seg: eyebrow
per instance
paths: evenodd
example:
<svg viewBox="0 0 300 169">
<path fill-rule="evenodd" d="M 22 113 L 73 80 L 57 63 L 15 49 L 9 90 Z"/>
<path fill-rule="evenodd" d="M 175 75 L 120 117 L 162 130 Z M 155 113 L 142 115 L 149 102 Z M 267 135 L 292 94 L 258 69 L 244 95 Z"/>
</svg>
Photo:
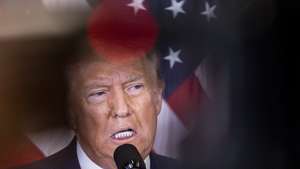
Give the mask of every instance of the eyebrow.
<svg viewBox="0 0 300 169">
<path fill-rule="evenodd" d="M 109 86 L 109 79 L 107 78 L 99 77 L 99 78 L 92 80 L 90 80 L 85 83 L 85 87 L 88 89 L 91 89 L 97 87 L 105 87 Z"/>
<path fill-rule="evenodd" d="M 125 84 L 128 83 L 140 80 L 144 78 L 142 75 L 129 75 L 129 76 L 126 81 Z"/>
</svg>

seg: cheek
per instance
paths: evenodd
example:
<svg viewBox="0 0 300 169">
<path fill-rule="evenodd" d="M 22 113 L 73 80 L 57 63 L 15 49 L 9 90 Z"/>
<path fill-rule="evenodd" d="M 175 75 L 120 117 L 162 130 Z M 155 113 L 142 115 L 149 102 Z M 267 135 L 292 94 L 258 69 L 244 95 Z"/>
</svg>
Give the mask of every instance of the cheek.
<svg viewBox="0 0 300 169">
<path fill-rule="evenodd" d="M 151 98 L 150 94 L 146 93 L 139 96 L 135 97 L 131 99 L 131 103 L 130 104 L 132 108 L 133 108 L 135 112 L 139 114 L 144 114 L 142 115 L 147 116 L 151 114 L 155 111 L 155 108 Z M 152 113 L 149 113 L 150 112 Z"/>
<path fill-rule="evenodd" d="M 142 128 L 149 134 L 149 132 L 154 132 L 152 131 L 156 129 L 156 122 L 158 113 L 157 113 L 155 105 L 151 97 L 150 93 L 148 94 L 146 94 L 139 97 L 134 98 L 132 101 L 133 105 L 132 108 L 134 111 Z"/>
<path fill-rule="evenodd" d="M 82 109 L 81 109 L 84 115 L 84 116 L 89 117 L 93 119 L 97 122 L 97 120 L 98 118 L 103 119 L 108 118 L 108 114 L 109 110 L 107 102 L 100 103 L 96 104 L 88 103 L 86 101 L 82 101 Z"/>
<path fill-rule="evenodd" d="M 101 135 L 105 134 L 105 133 L 107 126 L 107 121 L 108 123 L 107 117 L 108 117 L 106 112 L 107 108 L 103 105 L 92 105 L 86 104 L 84 105 L 83 105 L 79 116 L 78 123 L 79 130 L 81 130 L 81 133 L 85 135 L 86 135 L 85 132 L 89 134 L 90 136 L 88 137 L 96 137 L 100 134 Z"/>
</svg>

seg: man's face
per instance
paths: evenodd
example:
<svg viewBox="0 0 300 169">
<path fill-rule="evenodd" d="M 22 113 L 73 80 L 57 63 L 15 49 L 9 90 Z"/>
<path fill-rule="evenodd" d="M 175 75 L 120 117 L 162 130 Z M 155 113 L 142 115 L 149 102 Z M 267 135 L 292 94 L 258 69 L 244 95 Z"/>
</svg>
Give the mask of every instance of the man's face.
<svg viewBox="0 0 300 169">
<path fill-rule="evenodd" d="M 161 107 L 161 95 L 162 89 L 158 86 L 157 78 L 154 72 L 154 67 L 149 65 L 148 60 L 144 59 L 118 63 L 112 63 L 105 61 L 96 61 L 82 62 L 72 79 L 72 83 L 71 96 L 73 101 L 71 109 L 74 117 L 74 126 L 77 137 L 82 147 L 91 159 L 103 167 L 111 168 L 114 167 L 113 154 L 114 150 L 121 144 L 128 143 L 135 145 L 144 159 L 150 153 L 154 140 L 156 128 L 157 116 Z"/>
</svg>

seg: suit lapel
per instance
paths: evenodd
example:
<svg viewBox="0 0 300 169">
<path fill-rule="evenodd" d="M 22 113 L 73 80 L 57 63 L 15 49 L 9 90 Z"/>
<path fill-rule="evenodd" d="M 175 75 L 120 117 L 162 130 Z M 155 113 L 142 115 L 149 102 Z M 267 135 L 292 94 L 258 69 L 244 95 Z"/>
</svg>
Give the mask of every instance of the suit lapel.
<svg viewBox="0 0 300 169">
<path fill-rule="evenodd" d="M 161 168 L 158 166 L 159 162 L 159 159 L 155 153 L 150 153 L 150 169 L 157 169 Z"/>
<path fill-rule="evenodd" d="M 162 156 L 154 153 L 150 153 L 150 168 L 153 169 L 177 169 L 182 168 L 180 163 L 177 160 Z"/>
<path fill-rule="evenodd" d="M 70 144 L 64 149 L 62 153 L 58 154 L 59 155 L 58 159 L 60 159 L 57 161 L 58 163 L 54 165 L 57 165 L 57 169 L 80 169 L 79 161 L 78 161 L 76 149 L 76 139 L 74 138 Z"/>
</svg>

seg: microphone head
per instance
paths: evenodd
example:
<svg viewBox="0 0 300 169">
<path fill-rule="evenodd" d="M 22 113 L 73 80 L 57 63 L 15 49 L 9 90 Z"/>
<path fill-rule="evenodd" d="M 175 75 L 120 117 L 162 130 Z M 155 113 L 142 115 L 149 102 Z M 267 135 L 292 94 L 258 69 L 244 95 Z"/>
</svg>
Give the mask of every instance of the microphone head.
<svg viewBox="0 0 300 169">
<path fill-rule="evenodd" d="M 114 152 L 114 159 L 118 169 L 146 169 L 145 164 L 142 158 L 137 149 L 134 145 L 130 144 L 123 144 L 116 148 L 116 149 Z"/>
</svg>

